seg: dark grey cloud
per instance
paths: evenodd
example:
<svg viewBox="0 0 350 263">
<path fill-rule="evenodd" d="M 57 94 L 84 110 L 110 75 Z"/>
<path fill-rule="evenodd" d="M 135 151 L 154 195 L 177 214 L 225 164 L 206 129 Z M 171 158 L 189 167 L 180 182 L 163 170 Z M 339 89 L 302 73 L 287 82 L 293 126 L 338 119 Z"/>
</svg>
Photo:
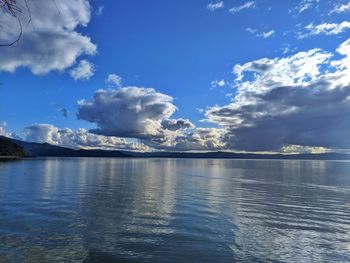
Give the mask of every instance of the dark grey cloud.
<svg viewBox="0 0 350 263">
<path fill-rule="evenodd" d="M 238 115 L 243 119 L 242 126 L 231 129 L 226 136 L 226 141 L 229 147 L 249 151 L 255 151 L 278 150 L 288 144 L 295 145 L 321 147 L 330 148 L 350 148 L 350 137 L 346 135 L 350 132 L 350 104 L 348 100 L 350 93 L 350 87 L 348 86 L 334 90 L 322 90 L 322 88 L 298 87 L 281 87 L 270 92 L 259 98 L 259 102 L 255 105 L 250 107 L 242 107 L 242 112 L 235 110 L 232 111 L 232 115 Z M 218 116 L 221 112 L 217 112 Z"/>
<path fill-rule="evenodd" d="M 69 114 L 69 111 L 65 108 L 61 108 L 57 110 L 60 112 L 61 112 L 64 117 L 67 118 Z"/>
<path fill-rule="evenodd" d="M 336 51 L 345 56 L 339 60 L 328 60 L 329 56 L 321 51 L 299 53 L 291 57 L 271 60 L 267 59 L 259 60 L 259 64 L 265 62 L 269 67 L 260 66 L 256 69 L 256 63 L 252 62 L 245 65 L 236 67 L 239 79 L 237 83 L 238 92 L 232 103 L 226 106 L 209 108 L 206 114 L 208 120 L 226 128 L 224 139 L 227 148 L 248 151 L 278 151 L 289 145 L 295 145 L 309 147 L 321 147 L 333 149 L 341 149 L 350 148 L 350 139 L 348 135 L 350 131 L 350 80 L 349 76 L 350 70 L 350 39 L 341 45 Z M 256 74 L 253 80 L 241 81 L 244 77 L 245 71 L 252 71 Z M 323 72 L 321 68 L 325 64 L 329 70 Z"/>
<path fill-rule="evenodd" d="M 174 131 L 184 129 L 188 129 L 195 128 L 195 125 L 190 122 L 191 121 L 187 119 L 183 119 L 179 118 L 181 119 L 166 119 L 161 122 L 162 127 L 165 129 Z"/>
</svg>

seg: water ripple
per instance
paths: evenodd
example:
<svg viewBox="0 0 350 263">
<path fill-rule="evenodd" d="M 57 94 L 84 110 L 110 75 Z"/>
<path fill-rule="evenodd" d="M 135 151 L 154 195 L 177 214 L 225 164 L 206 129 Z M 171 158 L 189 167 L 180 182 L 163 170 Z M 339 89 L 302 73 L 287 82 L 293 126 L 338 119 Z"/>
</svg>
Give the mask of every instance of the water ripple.
<svg viewBox="0 0 350 263">
<path fill-rule="evenodd" d="M 78 158 L 74 159 L 47 158 L 0 163 L 0 262 L 214 262 L 350 262 L 350 162 L 306 161 L 218 160 Z"/>
</svg>

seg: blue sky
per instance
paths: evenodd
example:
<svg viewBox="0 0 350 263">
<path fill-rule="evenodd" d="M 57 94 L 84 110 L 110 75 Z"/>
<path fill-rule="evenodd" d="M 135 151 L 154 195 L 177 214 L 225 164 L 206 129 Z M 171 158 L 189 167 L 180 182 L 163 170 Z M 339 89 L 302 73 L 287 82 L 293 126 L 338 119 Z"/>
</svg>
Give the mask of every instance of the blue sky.
<svg viewBox="0 0 350 263">
<path fill-rule="evenodd" d="M 306 134 L 283 135 L 284 139 L 273 146 L 250 147 L 233 142 L 240 139 L 241 129 L 246 129 L 244 123 L 259 127 L 261 118 L 252 123 L 242 117 L 242 113 L 230 112 L 230 121 L 213 116 L 212 108 L 231 109 L 243 104 L 232 105 L 243 84 L 238 82 L 233 67 L 264 58 L 273 59 L 292 58 L 296 53 L 318 48 L 333 55 L 332 60 L 341 59 L 344 55 L 335 50 L 348 39 L 350 28 L 350 1 L 303 0 L 209 1 L 196 0 L 192 1 L 126 1 L 78 0 L 59 2 L 58 9 L 47 2 L 39 12 L 31 2 L 32 25 L 25 25 L 23 38 L 13 47 L 2 47 L 0 51 L 0 122 L 4 122 L 2 129 L 4 133 L 30 140 L 75 147 L 105 147 L 101 145 L 91 145 L 53 139 L 62 136 L 61 131 L 68 127 L 75 135 L 79 128 L 90 130 L 95 141 L 106 135 L 141 144 L 141 148 L 175 150 L 220 150 L 279 151 L 283 148 L 294 151 L 318 151 L 348 149 L 347 143 L 325 143 L 298 139 Z M 161 114 L 138 115 L 112 103 L 100 105 L 92 99 L 98 89 L 117 92 L 104 93 L 103 97 L 110 96 L 120 96 L 127 109 L 135 104 L 127 104 L 125 94 L 117 91 L 129 86 L 152 89 L 134 95 L 155 98 L 156 104 L 164 103 Z M 176 133 L 163 133 L 164 127 L 160 124 L 168 119 L 175 120 L 188 120 L 192 126 L 170 131 Z M 263 91 L 268 84 L 257 82 L 257 75 L 263 72 L 249 69 L 243 73 L 252 86 L 258 83 Z M 121 83 L 107 83 L 106 79 L 111 73 L 120 76 Z M 292 82 L 303 86 L 310 85 L 327 76 L 323 74 L 315 75 L 312 83 Z M 81 61 L 85 61 L 86 70 L 73 76 L 72 70 L 79 68 Z M 329 63 L 323 62 L 314 66 L 325 72 L 331 67 Z M 125 114 L 131 114 L 129 123 L 116 113 L 118 109 Z M 0 38 L 5 41 L 12 36 L 4 28 Z M 103 110 L 108 119 L 101 121 L 95 113 Z M 9 15 L 4 13 L 4 23 L 13 24 Z M 237 117 L 241 118 L 242 125 L 238 127 L 235 121 Z M 315 58 L 313 54 L 307 58 L 311 65 Z M 89 100 L 96 108 L 86 109 Z M 160 98 L 159 94 L 170 96 L 171 100 Z M 254 96 L 249 103 L 258 105 Z M 45 18 L 35 15 L 45 11 Z M 62 115 L 62 108 L 68 112 L 68 116 Z M 85 100 L 85 105 L 78 104 L 78 100 Z M 68 37 L 61 39 L 59 35 L 65 33 Z M 52 129 L 60 135 L 52 136 Z M 166 103 L 173 105 L 176 109 L 169 108 Z M 22 20 L 27 21 L 25 11 Z M 62 57 L 67 57 L 67 61 L 60 61 Z M 76 35 L 86 37 L 79 40 Z M 268 136 L 275 133 L 268 130 Z M 307 132 L 313 129 L 307 126 Z M 46 19 L 52 23 L 45 24 Z M 269 90 L 278 86 L 270 86 Z"/>
</svg>

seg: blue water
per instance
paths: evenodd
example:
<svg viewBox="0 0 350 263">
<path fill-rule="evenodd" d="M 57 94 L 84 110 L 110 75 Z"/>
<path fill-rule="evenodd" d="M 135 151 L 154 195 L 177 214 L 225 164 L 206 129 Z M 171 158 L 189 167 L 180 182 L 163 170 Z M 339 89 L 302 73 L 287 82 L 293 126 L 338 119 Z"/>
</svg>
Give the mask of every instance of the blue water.
<svg viewBox="0 0 350 263">
<path fill-rule="evenodd" d="M 257 160 L 218 160 L 174 159 L 53 158 L 24 160 L 12 162 L 0 162 L 0 262 L 350 262 L 350 162 L 325 161 Z"/>
</svg>

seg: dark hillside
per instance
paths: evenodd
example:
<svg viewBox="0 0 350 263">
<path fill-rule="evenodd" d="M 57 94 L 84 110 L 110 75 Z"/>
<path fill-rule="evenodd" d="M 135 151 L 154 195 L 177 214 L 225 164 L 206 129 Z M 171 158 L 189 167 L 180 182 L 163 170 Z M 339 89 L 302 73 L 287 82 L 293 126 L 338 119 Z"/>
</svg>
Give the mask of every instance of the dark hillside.
<svg viewBox="0 0 350 263">
<path fill-rule="evenodd" d="M 6 137 L 0 136 L 0 156 L 4 156 L 9 157 L 13 156 L 14 157 L 23 157 L 25 156 L 25 152 L 22 147 L 10 139 Z"/>
<path fill-rule="evenodd" d="M 16 143 L 22 147 L 28 156 L 37 157 L 129 157 L 131 156 L 120 151 L 93 150 L 87 150 L 81 149 L 77 150 L 64 147 L 57 146 L 46 143 L 42 143 L 28 142 L 17 140 L 12 140 Z"/>
</svg>

